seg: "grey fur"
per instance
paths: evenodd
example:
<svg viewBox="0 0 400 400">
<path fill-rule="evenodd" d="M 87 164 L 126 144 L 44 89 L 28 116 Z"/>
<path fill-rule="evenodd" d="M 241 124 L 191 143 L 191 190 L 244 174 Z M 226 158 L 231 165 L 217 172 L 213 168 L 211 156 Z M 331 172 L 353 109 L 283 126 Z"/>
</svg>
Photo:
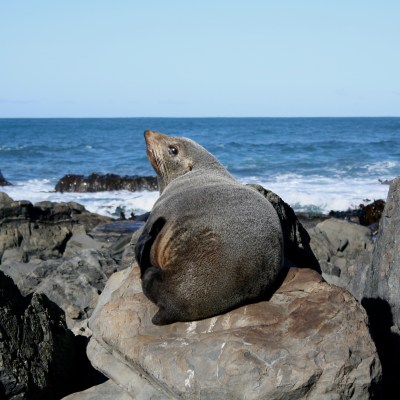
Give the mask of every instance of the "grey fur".
<svg viewBox="0 0 400 400">
<path fill-rule="evenodd" d="M 143 292 L 160 308 L 153 318 L 153 323 L 161 325 L 179 321 L 190 321 L 218 315 L 240 305 L 264 298 L 277 280 L 283 264 L 283 242 L 280 221 L 272 205 L 258 192 L 237 182 L 209 152 L 190 139 L 173 137 L 146 130 L 147 153 L 159 177 L 161 195 L 155 204 L 136 246 L 136 257 L 141 268 Z M 177 149 L 178 155 L 171 149 L 171 145 Z"/>
</svg>

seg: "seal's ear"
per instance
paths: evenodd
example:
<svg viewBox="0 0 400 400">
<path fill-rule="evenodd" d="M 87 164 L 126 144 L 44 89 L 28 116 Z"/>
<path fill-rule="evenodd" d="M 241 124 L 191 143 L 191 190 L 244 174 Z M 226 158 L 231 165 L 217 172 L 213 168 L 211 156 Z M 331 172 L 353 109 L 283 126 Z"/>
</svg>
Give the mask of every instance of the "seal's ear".
<svg viewBox="0 0 400 400">
<path fill-rule="evenodd" d="M 138 263 L 140 267 L 141 273 L 141 277 L 143 277 L 145 271 L 152 266 L 150 259 L 150 254 L 151 248 L 157 236 L 167 221 L 164 218 L 160 217 L 152 224 L 146 224 L 144 229 L 137 242 L 135 248 L 135 256 Z"/>
</svg>

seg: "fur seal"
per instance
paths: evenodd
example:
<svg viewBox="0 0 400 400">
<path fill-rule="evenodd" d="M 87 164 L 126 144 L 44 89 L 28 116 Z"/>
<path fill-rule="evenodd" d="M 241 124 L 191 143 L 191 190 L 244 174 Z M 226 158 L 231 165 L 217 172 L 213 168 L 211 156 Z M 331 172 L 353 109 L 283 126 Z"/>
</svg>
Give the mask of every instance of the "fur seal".
<svg viewBox="0 0 400 400">
<path fill-rule="evenodd" d="M 141 270 L 142 287 L 145 295 L 160 308 L 151 321 L 158 326 L 179 321 L 191 321 L 218 315 L 238 306 L 264 298 L 277 279 L 283 264 L 283 242 L 280 220 L 272 205 L 259 192 L 236 181 L 212 154 L 192 140 L 181 137 L 174 137 L 151 131 L 145 131 L 146 148 L 148 157 L 158 176 L 160 195 L 153 208 L 135 247 L 135 255 Z"/>
</svg>

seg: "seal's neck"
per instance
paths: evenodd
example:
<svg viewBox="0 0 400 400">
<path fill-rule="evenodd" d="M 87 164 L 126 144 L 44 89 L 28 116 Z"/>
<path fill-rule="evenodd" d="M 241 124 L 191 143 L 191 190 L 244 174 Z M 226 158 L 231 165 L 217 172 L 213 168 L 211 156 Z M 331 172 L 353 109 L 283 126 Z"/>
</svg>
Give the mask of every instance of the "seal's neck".
<svg viewBox="0 0 400 400">
<path fill-rule="evenodd" d="M 210 179 L 216 178 L 220 179 L 222 178 L 231 181 L 235 181 L 235 179 L 223 166 L 217 159 L 210 154 L 211 158 L 205 162 L 203 157 L 201 165 L 194 163 L 192 168 L 187 171 L 179 171 L 174 173 L 167 176 L 159 174 L 157 175 L 158 183 L 160 194 L 162 194 L 165 188 L 173 181 L 181 177 L 184 177 L 190 179 L 191 177 L 195 178 L 197 176 L 207 175 Z"/>
</svg>

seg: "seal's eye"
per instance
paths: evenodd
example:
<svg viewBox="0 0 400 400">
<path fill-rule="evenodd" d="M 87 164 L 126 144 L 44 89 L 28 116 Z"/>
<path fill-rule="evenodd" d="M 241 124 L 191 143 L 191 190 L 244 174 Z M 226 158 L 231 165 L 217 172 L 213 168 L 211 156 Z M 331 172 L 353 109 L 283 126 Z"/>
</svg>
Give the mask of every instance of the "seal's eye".
<svg viewBox="0 0 400 400">
<path fill-rule="evenodd" d="M 178 150 L 177 147 L 170 145 L 168 148 L 169 155 L 170 153 L 171 155 L 176 156 L 178 154 Z"/>
</svg>

